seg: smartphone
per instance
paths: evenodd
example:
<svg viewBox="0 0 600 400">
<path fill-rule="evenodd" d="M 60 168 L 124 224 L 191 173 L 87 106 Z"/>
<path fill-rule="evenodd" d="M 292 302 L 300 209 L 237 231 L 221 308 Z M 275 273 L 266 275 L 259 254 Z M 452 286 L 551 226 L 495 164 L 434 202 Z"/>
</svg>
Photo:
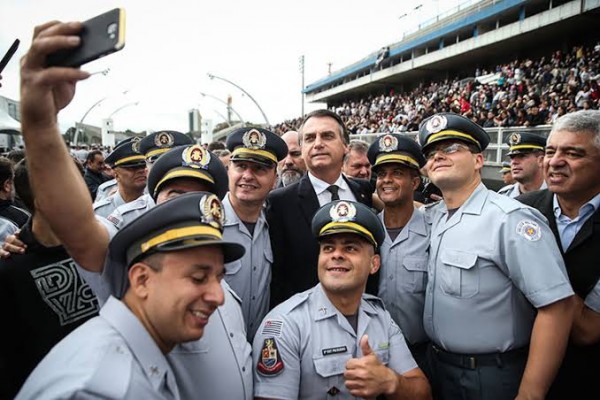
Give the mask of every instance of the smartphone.
<svg viewBox="0 0 600 400">
<path fill-rule="evenodd" d="M 19 47 L 20 41 L 19 39 L 15 39 L 15 40 L 9 49 L 0 61 L 0 73 L 2 72 L 12 57 L 15 53 L 18 47 Z"/>
<path fill-rule="evenodd" d="M 47 56 L 47 66 L 77 67 L 122 49 L 125 44 L 125 10 L 122 8 L 116 8 L 107 12 L 97 16 L 84 22 L 82 30 L 80 33 L 81 40 L 81 44 L 76 48 L 65 50 L 60 50 Z"/>
</svg>

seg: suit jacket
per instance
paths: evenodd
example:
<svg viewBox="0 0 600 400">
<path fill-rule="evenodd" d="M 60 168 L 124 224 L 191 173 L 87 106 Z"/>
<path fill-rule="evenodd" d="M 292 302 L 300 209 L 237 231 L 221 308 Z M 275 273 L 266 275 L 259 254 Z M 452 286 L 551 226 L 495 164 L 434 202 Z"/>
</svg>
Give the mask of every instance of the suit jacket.
<svg viewBox="0 0 600 400">
<path fill-rule="evenodd" d="M 596 211 L 583 225 L 573 240 L 568 249 L 563 251 L 553 209 L 553 193 L 546 189 L 538 191 L 527 193 L 517 197 L 518 200 L 537 209 L 545 215 L 554 234 L 563 255 L 570 281 L 574 290 L 580 297 L 585 298 L 597 282 L 600 276 L 600 214 L 600 210 Z M 597 372 L 600 365 L 600 343 L 587 346 L 581 346 L 569 343 L 563 362 L 556 378 L 548 394 L 547 399 L 580 399 L 589 398 L 590 394 L 596 389 Z"/>
<path fill-rule="evenodd" d="M 272 266 L 271 297 L 271 308 L 284 301 L 294 294 L 308 289 L 318 284 L 317 266 L 319 250 L 319 246 L 311 231 L 311 225 L 312 219 L 319 207 L 319 201 L 309 177 L 306 173 L 299 181 L 289 186 L 277 189 L 270 193 L 267 200 L 267 217 L 272 245 L 274 260 Z M 344 177 L 354 195 L 358 201 L 372 208 L 372 188 L 368 180 L 350 179 Z M 368 283 L 367 292 L 376 294 L 378 275 L 372 275 Z"/>
</svg>

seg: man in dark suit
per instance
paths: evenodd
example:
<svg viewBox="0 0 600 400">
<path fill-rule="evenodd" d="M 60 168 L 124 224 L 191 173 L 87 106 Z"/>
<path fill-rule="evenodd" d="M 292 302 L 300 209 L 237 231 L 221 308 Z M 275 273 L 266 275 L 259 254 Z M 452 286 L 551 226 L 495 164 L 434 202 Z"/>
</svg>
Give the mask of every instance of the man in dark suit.
<svg viewBox="0 0 600 400">
<path fill-rule="evenodd" d="M 561 367 L 546 399 L 588 398 L 589 393 L 595 393 L 596 373 L 600 364 L 600 342 L 583 345 L 576 344 L 584 342 L 580 336 L 590 322 L 589 314 L 599 317 L 596 312 L 587 307 L 589 297 L 600 276 L 600 183 L 600 176 L 597 171 L 600 164 L 600 110 L 590 110 L 567 114 L 556 121 L 547 141 L 543 166 L 548 189 L 521 195 L 517 199 L 541 211 L 546 217 L 562 252 L 571 284 L 576 294 L 578 306 L 575 316 L 571 333 L 571 342 L 568 347 Z"/>
<path fill-rule="evenodd" d="M 309 171 L 298 182 L 271 192 L 268 198 L 268 209 L 267 213 L 274 258 L 272 269 L 271 296 L 271 308 L 295 294 L 308 289 L 318 283 L 317 266 L 319 246 L 311 231 L 311 222 L 314 214 L 322 206 L 336 199 L 357 201 L 372 207 L 372 187 L 367 180 L 346 178 L 342 173 L 343 158 L 348 150 L 349 137 L 343 121 L 336 113 L 324 109 L 311 112 L 304 119 L 299 130 L 299 138 L 302 156 Z M 367 292 L 376 294 L 378 275 L 368 281 Z"/>
</svg>

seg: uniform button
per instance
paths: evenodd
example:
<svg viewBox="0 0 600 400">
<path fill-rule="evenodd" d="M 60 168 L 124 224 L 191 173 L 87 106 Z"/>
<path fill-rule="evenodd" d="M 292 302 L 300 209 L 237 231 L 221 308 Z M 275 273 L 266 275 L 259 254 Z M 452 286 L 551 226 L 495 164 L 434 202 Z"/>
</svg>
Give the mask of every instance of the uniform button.
<svg viewBox="0 0 600 400">
<path fill-rule="evenodd" d="M 390 275 L 389 278 L 391 280 L 393 280 L 393 275 Z"/>
<path fill-rule="evenodd" d="M 230 333 L 230 337 L 233 337 L 235 335 L 232 333 Z"/>
<path fill-rule="evenodd" d="M 242 367 L 242 371 L 245 372 L 246 368 L 245 370 L 245 367 Z"/>
<path fill-rule="evenodd" d="M 251 296 L 253 297 L 250 299 L 255 300 L 255 296 Z"/>
<path fill-rule="evenodd" d="M 256 271 L 257 269 L 256 265 L 255 267 L 254 265 L 253 270 Z"/>
</svg>

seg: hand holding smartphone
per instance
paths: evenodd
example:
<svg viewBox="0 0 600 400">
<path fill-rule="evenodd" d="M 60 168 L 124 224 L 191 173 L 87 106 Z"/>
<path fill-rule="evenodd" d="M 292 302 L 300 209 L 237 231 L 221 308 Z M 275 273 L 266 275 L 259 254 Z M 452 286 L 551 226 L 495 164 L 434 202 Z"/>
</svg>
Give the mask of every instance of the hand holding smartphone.
<svg viewBox="0 0 600 400">
<path fill-rule="evenodd" d="M 0 61 L 0 73 L 2 72 L 8 63 L 15 53 L 18 47 L 19 47 L 20 41 L 19 39 L 15 39 L 15 40 L 9 49 Z"/>
<path fill-rule="evenodd" d="M 84 22 L 83 27 L 80 33 L 81 41 L 80 46 L 72 49 L 64 50 L 60 50 L 47 56 L 47 66 L 77 67 L 122 49 L 125 44 L 125 10 L 122 8 L 116 8 Z"/>
</svg>

